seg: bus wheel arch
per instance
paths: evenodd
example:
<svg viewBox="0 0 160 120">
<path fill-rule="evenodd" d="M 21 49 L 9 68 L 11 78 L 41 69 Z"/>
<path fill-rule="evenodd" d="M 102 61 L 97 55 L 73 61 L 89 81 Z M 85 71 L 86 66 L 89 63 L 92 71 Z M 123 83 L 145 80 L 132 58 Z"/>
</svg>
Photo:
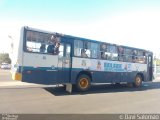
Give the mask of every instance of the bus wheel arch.
<svg viewBox="0 0 160 120">
<path fill-rule="evenodd" d="M 144 81 L 144 75 L 141 73 L 137 73 L 134 80 L 133 85 L 135 87 L 140 87 L 142 85 L 142 81 Z"/>
<path fill-rule="evenodd" d="M 76 80 L 77 80 L 79 76 L 84 74 L 89 76 L 91 81 L 92 81 L 92 76 L 91 72 L 87 71 L 82 71 L 80 72 L 79 72 L 76 78 Z"/>
<path fill-rule="evenodd" d="M 92 79 L 91 74 L 90 72 L 86 71 L 81 71 L 78 75 L 76 79 L 76 88 L 78 91 L 85 92 L 86 91 L 90 88 Z"/>
</svg>

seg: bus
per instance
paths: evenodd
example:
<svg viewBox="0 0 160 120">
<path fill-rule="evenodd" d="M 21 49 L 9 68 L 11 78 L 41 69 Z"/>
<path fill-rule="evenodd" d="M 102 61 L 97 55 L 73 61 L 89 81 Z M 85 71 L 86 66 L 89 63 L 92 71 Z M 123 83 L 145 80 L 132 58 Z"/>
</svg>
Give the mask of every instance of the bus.
<svg viewBox="0 0 160 120">
<path fill-rule="evenodd" d="M 12 63 L 12 79 L 24 82 L 35 83 L 39 84 L 52 85 L 61 84 L 66 86 L 67 91 L 71 92 L 73 85 L 78 90 L 83 92 L 88 90 L 93 84 L 98 83 L 129 83 L 134 85 L 132 86 L 138 87 L 142 85 L 142 82 L 152 81 L 153 75 L 153 65 L 152 67 L 153 59 L 153 53 L 150 51 L 142 49 L 120 45 L 104 42 L 97 41 L 84 38 L 61 34 L 59 33 L 46 31 L 26 26 L 21 28 L 20 39 L 18 46 L 18 50 L 16 58 Z"/>
</svg>

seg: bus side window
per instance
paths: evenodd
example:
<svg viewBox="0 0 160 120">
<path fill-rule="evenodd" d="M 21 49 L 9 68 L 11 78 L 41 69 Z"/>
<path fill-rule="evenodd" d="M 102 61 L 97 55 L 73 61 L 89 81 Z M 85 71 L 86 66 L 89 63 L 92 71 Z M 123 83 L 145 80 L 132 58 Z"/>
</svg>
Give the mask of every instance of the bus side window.
<svg viewBox="0 0 160 120">
<path fill-rule="evenodd" d="M 71 47 L 68 43 L 66 46 L 66 57 L 69 58 L 70 58 L 71 48 Z"/>
<path fill-rule="evenodd" d="M 139 63 L 146 63 L 145 52 L 141 50 L 138 50 L 137 61 Z"/>
<path fill-rule="evenodd" d="M 54 35 L 53 35 L 46 33 L 39 32 L 33 31 L 27 31 L 26 34 L 26 41 L 25 45 L 26 43 L 25 49 L 27 52 L 31 52 L 36 53 L 45 54 L 50 53 L 48 54 L 53 54 L 57 55 L 59 50 L 58 49 L 58 45 L 59 47 L 58 43 L 60 43 L 60 36 L 56 34 Z"/>
<path fill-rule="evenodd" d="M 136 62 L 137 58 L 137 50 L 133 50 L 132 53 L 132 61 L 135 62 Z"/>
<path fill-rule="evenodd" d="M 101 57 L 102 59 L 106 59 L 105 54 L 105 52 L 101 52 Z"/>
<path fill-rule="evenodd" d="M 143 56 L 144 62 L 145 64 L 147 60 L 146 61 L 147 56 L 146 58 L 146 52 L 143 52 Z"/>
<path fill-rule="evenodd" d="M 103 52 L 105 51 L 101 52 L 101 59 L 108 59 L 108 57 L 107 52 Z"/>
<path fill-rule="evenodd" d="M 133 61 L 132 58 L 132 49 L 128 48 L 124 48 L 124 52 L 123 59 L 125 62 L 132 62 Z"/>
<path fill-rule="evenodd" d="M 74 55 L 77 56 L 81 57 L 81 53 L 83 48 L 83 42 L 80 40 L 75 40 L 74 43 Z"/>
<path fill-rule="evenodd" d="M 82 49 L 82 51 L 85 56 L 85 57 L 86 57 L 90 58 L 91 56 L 91 42 L 84 42 L 83 50 L 84 49 L 83 51 Z M 86 54 L 87 55 L 85 55 L 85 54 Z"/>
<path fill-rule="evenodd" d="M 60 58 L 62 58 L 64 53 L 64 45 L 65 44 L 61 43 L 59 49 L 59 54 L 58 54 Z"/>
<path fill-rule="evenodd" d="M 117 47 L 118 49 L 118 59 L 119 61 L 123 61 L 124 57 L 123 59 L 124 55 L 124 48 L 123 48 L 121 46 Z"/>
<path fill-rule="evenodd" d="M 98 58 L 98 54 L 100 49 L 99 46 L 99 44 L 97 43 L 91 43 L 91 57 L 94 58 Z"/>
<path fill-rule="evenodd" d="M 107 59 L 108 57 L 107 48 L 107 44 L 103 43 L 100 45 L 100 58 L 103 59 Z"/>
<path fill-rule="evenodd" d="M 118 57 L 117 46 L 113 45 L 108 45 L 107 48 L 108 59 L 111 60 L 118 60 Z"/>
</svg>

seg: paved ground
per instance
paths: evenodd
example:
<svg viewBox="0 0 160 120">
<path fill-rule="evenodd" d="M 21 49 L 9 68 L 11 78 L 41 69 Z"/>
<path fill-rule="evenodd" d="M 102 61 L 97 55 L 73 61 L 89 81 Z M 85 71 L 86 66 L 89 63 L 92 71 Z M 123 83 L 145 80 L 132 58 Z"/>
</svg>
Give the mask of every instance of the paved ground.
<svg viewBox="0 0 160 120">
<path fill-rule="evenodd" d="M 144 83 L 142 87 L 138 88 L 134 88 L 128 87 L 124 85 L 117 86 L 113 85 L 101 85 L 93 86 L 90 91 L 82 94 L 82 93 L 73 92 L 72 94 L 65 92 L 63 87 L 58 88 L 52 87 L 48 87 L 39 85 L 23 83 L 11 80 L 9 75 L 10 75 L 9 71 L 0 71 L 0 113 L 47 113 L 45 114 L 54 113 L 85 113 L 83 114 L 92 113 L 101 113 L 99 114 L 106 113 L 160 113 L 160 81 L 158 78 L 153 82 L 148 83 Z"/>
<path fill-rule="evenodd" d="M 12 88 L 17 87 L 15 88 L 19 87 L 23 87 L 24 89 L 25 85 L 27 87 L 46 87 L 43 85 L 33 84 L 29 83 L 25 83 L 20 81 L 16 81 L 11 79 L 11 74 L 10 70 L 0 70 L 0 88 Z"/>
</svg>

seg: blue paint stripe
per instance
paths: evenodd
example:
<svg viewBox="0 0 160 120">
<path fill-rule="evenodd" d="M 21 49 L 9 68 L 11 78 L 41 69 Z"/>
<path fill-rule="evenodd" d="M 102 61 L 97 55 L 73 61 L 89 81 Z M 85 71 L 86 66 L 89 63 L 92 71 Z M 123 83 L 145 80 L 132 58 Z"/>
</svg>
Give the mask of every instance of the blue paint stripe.
<svg viewBox="0 0 160 120">
<path fill-rule="evenodd" d="M 66 70 L 72 69 L 73 70 L 78 70 L 79 71 L 84 69 L 82 68 L 68 68 L 54 67 L 38 67 L 24 66 L 19 66 L 19 71 L 23 70 L 21 69 L 26 70 L 63 70 L 61 69 Z"/>
</svg>

